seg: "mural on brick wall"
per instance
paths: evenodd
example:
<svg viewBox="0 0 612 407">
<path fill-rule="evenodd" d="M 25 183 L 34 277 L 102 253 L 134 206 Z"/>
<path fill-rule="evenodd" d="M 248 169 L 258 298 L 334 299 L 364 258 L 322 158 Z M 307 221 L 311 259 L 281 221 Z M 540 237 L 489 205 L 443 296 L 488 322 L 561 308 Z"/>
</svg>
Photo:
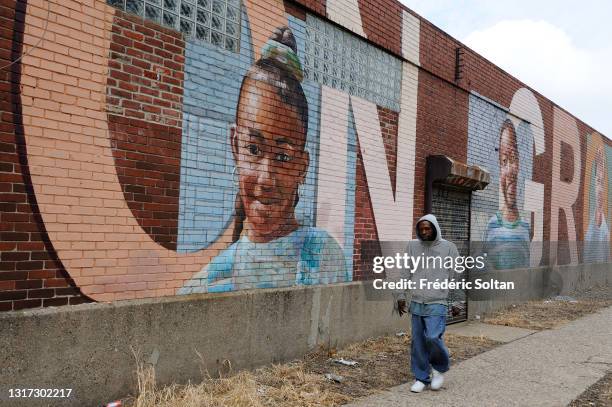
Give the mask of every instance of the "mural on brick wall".
<svg viewBox="0 0 612 407">
<path fill-rule="evenodd" d="M 607 166 L 606 169 L 606 173 L 607 183 L 604 185 L 607 190 L 607 217 L 606 217 L 608 225 L 612 224 L 612 146 L 606 144 L 604 148 L 604 155 Z M 612 235 L 608 242 L 611 251 L 609 255 L 609 259 L 612 259 Z"/>
<path fill-rule="evenodd" d="M 584 235 L 583 262 L 592 263 L 608 262 L 610 258 L 609 202 L 608 158 L 605 144 L 601 135 L 594 133 L 587 135 L 584 183 L 583 217 Z"/>
<path fill-rule="evenodd" d="M 301 84 L 304 74 L 297 52 L 297 44 L 292 31 L 287 26 L 276 29 L 264 46 L 260 57 L 249 69 L 241 82 L 236 110 L 236 118 L 229 131 L 229 142 L 223 141 L 221 146 L 230 145 L 234 162 L 233 175 L 237 191 L 234 201 L 232 245 L 216 257 L 200 272 L 185 284 L 179 293 L 226 291 L 238 289 L 279 287 L 293 285 L 325 284 L 349 281 L 344 255 L 340 246 L 324 229 L 312 226 L 296 217 L 296 207 L 300 201 L 311 198 L 301 192 L 312 160 L 306 146 L 309 117 L 308 101 Z M 206 127 L 200 135 L 206 138 Z"/>
<path fill-rule="evenodd" d="M 509 110 L 501 108 L 477 95 L 470 95 L 468 127 L 468 163 L 478 165 L 489 170 L 491 175 L 491 184 L 484 190 L 475 192 L 472 199 L 471 226 L 471 241 L 483 241 L 483 248 L 487 253 L 489 263 L 496 269 L 504 269 L 530 267 L 531 213 L 525 209 L 527 182 L 532 179 L 534 134 L 530 124 L 514 115 Z"/>
<path fill-rule="evenodd" d="M 63 268 L 83 294 L 98 301 L 240 289 L 344 282 L 366 277 L 356 255 L 362 241 L 384 239 L 404 240 L 410 236 L 412 205 L 417 77 L 417 69 L 327 22 L 297 9 L 235 1 L 145 3 L 135 8 L 134 2 L 97 0 L 66 13 L 81 26 L 83 36 L 68 28 L 44 40 L 37 51 L 23 56 L 21 64 L 23 130 L 33 193 L 50 246 Z M 46 10 L 44 1 L 28 1 L 26 25 Z M 25 30 L 23 43 L 35 43 L 41 32 Z M 41 71 L 39 54 L 60 61 Z M 60 18 L 61 8 L 49 11 L 52 18 Z"/>
<path fill-rule="evenodd" d="M 395 2 L 379 4 L 390 12 L 381 14 L 375 2 L 298 2 L 238 0 L 26 0 L 0 6 L 9 10 L 24 9 L 25 19 L 1 18 L 14 33 L 0 59 L 9 68 L 2 71 L 0 182 L 0 311 L 43 306 L 255 288 L 334 283 L 372 278 L 367 259 L 382 253 L 381 241 L 404 241 L 412 237 L 413 221 L 424 209 L 425 161 L 429 154 L 445 154 L 456 160 L 481 166 L 492 174 L 490 185 L 472 196 L 470 239 L 489 244 L 490 264 L 498 269 L 555 264 L 610 261 L 611 180 L 612 144 L 569 114 L 500 72 L 490 75 L 491 65 L 469 52 L 455 53 L 459 44 Z"/>
<path fill-rule="evenodd" d="M 579 221 L 578 214 L 573 210 L 579 203 L 579 194 L 582 183 L 582 141 L 576 119 L 560 108 L 553 106 L 552 186 L 551 190 L 550 233 L 551 248 L 550 259 L 550 264 L 577 264 L 579 260 L 578 233 Z"/>
<path fill-rule="evenodd" d="M 197 82 L 195 87 L 186 86 L 178 251 L 202 250 L 217 239 L 232 224 L 232 244 L 179 289 L 180 294 L 241 289 L 344 282 L 352 280 L 354 265 L 359 265 L 354 255 L 361 240 L 377 240 L 377 236 L 360 232 L 359 227 L 370 226 L 382 232 L 389 221 L 388 206 L 395 205 L 395 211 L 411 208 L 410 182 L 403 182 L 395 197 L 392 191 L 410 172 L 413 161 L 408 154 L 398 165 L 397 153 L 411 150 L 410 139 L 398 140 L 398 114 L 402 75 L 401 62 L 353 36 L 309 14 L 286 15 L 285 26 L 277 28 L 259 50 L 255 49 L 256 41 L 249 41 L 249 26 L 245 12 L 239 54 L 233 54 L 207 44 L 194 44 L 186 50 L 187 81 Z M 370 197 L 376 201 L 378 214 L 363 220 L 360 207 L 371 204 Z M 358 172 L 366 164 L 369 178 L 383 185 L 361 183 Z M 410 226 L 400 231 L 395 224 L 390 232 L 397 238 L 409 236 Z M 365 147 L 371 143 L 370 154 L 364 158 L 358 150 L 358 125 L 360 143 Z M 356 195 L 366 192 L 366 201 L 356 202 Z M 210 82 L 210 72 L 223 71 Z M 414 94 L 414 83 L 409 83 L 410 94 Z M 408 103 L 416 103 L 414 95 Z"/>
</svg>

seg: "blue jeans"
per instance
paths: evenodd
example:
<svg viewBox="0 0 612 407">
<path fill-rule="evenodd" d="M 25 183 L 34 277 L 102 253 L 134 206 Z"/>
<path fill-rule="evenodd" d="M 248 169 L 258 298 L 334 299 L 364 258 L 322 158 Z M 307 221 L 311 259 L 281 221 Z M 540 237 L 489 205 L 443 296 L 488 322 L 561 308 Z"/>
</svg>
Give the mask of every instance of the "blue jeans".
<svg viewBox="0 0 612 407">
<path fill-rule="evenodd" d="M 443 341 L 443 335 L 445 331 L 447 306 L 440 304 L 430 304 L 424 305 L 411 303 L 412 321 L 411 362 L 411 370 L 416 379 L 426 384 L 430 384 L 430 368 L 432 367 L 437 371 L 442 373 L 449 370 L 450 364 L 449 353 Z"/>
</svg>

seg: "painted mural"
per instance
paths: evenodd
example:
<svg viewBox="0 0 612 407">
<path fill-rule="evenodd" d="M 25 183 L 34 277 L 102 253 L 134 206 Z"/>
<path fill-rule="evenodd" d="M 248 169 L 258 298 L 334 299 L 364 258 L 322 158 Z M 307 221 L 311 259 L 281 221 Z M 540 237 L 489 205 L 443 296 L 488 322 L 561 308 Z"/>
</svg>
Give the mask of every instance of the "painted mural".
<svg viewBox="0 0 612 407">
<path fill-rule="evenodd" d="M 416 69 L 381 51 L 322 20 L 298 11 L 287 12 L 281 3 L 272 13 L 251 2 L 191 2 L 179 11 L 186 16 L 176 23 L 182 34 L 163 27 L 175 23 L 165 2 L 159 26 L 130 15 L 139 12 L 127 3 L 97 1 L 91 6 L 79 6 L 84 16 L 101 9 L 103 22 L 81 39 L 97 57 L 96 73 L 88 76 L 87 93 L 81 95 L 90 110 L 72 110 L 72 116 L 56 115 L 52 123 L 40 123 L 37 102 L 23 104 L 24 127 L 32 184 L 42 220 L 59 261 L 82 294 L 99 301 L 180 294 L 346 282 L 360 276 L 353 273 L 355 241 L 375 238 L 360 231 L 362 227 L 374 228 L 379 238 L 406 238 L 412 229 L 410 216 L 394 222 L 395 214 L 413 211 L 410 191 L 413 169 L 416 90 Z M 23 78 L 38 75 L 37 63 L 32 55 L 23 55 Z M 47 106 L 51 110 L 64 111 L 77 100 L 66 99 Z M 60 78 L 42 76 L 36 88 L 53 87 Z M 55 41 L 46 41 L 40 46 L 48 53 L 58 53 Z M 32 16 L 43 6 L 32 0 L 28 9 Z M 55 35 L 56 42 L 68 41 L 71 31 Z M 356 202 L 356 193 L 372 196 L 372 200 Z"/>
<path fill-rule="evenodd" d="M 585 225 L 583 242 L 583 261 L 587 263 L 604 263 L 610 261 L 609 197 L 608 160 L 605 144 L 601 135 L 594 133 L 587 136 L 586 158 L 584 180 L 584 198 L 583 225 Z"/>
<path fill-rule="evenodd" d="M 235 200 L 232 244 L 180 289 L 179 294 L 226 291 L 253 288 L 270 288 L 295 285 L 325 284 L 350 281 L 341 247 L 325 230 L 298 222 L 295 211 L 300 199 L 300 187 L 305 183 L 311 157 L 305 146 L 308 130 L 308 102 L 301 84 L 304 74 L 297 52 L 295 37 L 287 26 L 276 29 L 262 50 L 260 59 L 254 63 L 245 76 L 240 87 L 235 122 L 230 129 L 230 142 L 235 165 L 233 172 L 238 191 Z"/>
<path fill-rule="evenodd" d="M 491 266 L 499 270 L 553 264 L 610 262 L 611 186 L 612 145 L 609 140 L 512 78 L 501 75 L 497 84 L 489 78 L 500 73 L 466 50 L 464 79 L 454 78 L 456 42 L 399 4 L 384 3 L 391 11 L 383 17 L 367 2 L 299 2 L 236 0 L 29 0 L 19 2 L 26 19 L 14 21 L 13 38 L 4 51 L 12 56 L 0 80 L 6 111 L 0 117 L 3 129 L 0 156 L 0 211 L 2 222 L 0 249 L 0 310 L 212 292 L 339 283 L 372 278 L 366 258 L 381 252 L 381 241 L 405 241 L 413 237 L 413 220 L 424 214 L 425 159 L 432 154 L 446 154 L 454 160 L 480 166 L 492 176 L 488 187 L 471 195 L 470 240 L 484 243 Z"/>
<path fill-rule="evenodd" d="M 529 267 L 531 248 L 531 213 L 525 209 L 526 198 L 525 193 L 527 182 L 532 180 L 533 166 L 533 148 L 534 140 L 533 131 L 530 124 L 514 115 L 507 110 L 493 104 L 478 95 L 471 95 L 470 99 L 468 155 L 468 162 L 489 169 L 491 176 L 491 183 L 485 190 L 474 192 L 472 199 L 472 229 L 471 240 L 482 243 L 491 266 L 498 270 Z"/>
</svg>

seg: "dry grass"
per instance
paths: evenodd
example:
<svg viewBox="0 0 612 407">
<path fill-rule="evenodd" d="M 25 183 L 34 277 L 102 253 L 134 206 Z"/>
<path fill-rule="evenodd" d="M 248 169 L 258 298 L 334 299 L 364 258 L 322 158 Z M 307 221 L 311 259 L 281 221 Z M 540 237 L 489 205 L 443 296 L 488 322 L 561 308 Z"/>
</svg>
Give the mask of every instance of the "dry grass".
<svg viewBox="0 0 612 407">
<path fill-rule="evenodd" d="M 257 370 L 253 375 L 255 379 L 260 385 L 261 398 L 264 406 L 304 406 L 308 407 L 341 405 L 352 399 L 327 386 L 328 380 L 322 375 L 309 372 L 301 361 L 289 364 L 277 365 Z"/>
<path fill-rule="evenodd" d="M 597 311 L 602 308 L 612 305 L 612 299 L 579 299 L 575 302 L 561 301 L 533 301 L 511 306 L 486 316 L 483 322 L 494 324 L 538 330 L 549 329 L 553 329 L 586 315 Z"/>
<path fill-rule="evenodd" d="M 251 407 L 296 406 L 312 407 L 341 405 L 352 399 L 340 393 L 328 390 L 325 386 L 327 380 L 324 376 L 307 372 L 302 362 L 294 362 L 289 364 L 273 365 L 253 371 L 241 371 L 226 377 L 213 378 L 207 375 L 200 383 L 181 385 L 174 384 L 158 388 L 155 384 L 154 368 L 139 363 L 137 370 L 139 388 L 137 397 L 127 400 L 126 405 L 134 407 Z"/>
<path fill-rule="evenodd" d="M 154 370 L 141 362 L 137 363 L 138 387 L 138 397 L 127 400 L 126 405 L 137 407 L 225 407 L 229 406 L 244 407 L 325 407 L 338 406 L 405 382 L 409 381 L 409 352 L 410 336 L 398 337 L 394 335 L 358 342 L 338 351 L 322 349 L 305 355 L 302 359 L 284 364 L 267 366 L 251 372 L 243 371 L 216 378 L 206 375 L 200 383 L 159 387 L 155 385 Z M 468 338 L 449 334 L 445 336 L 453 364 L 490 349 L 499 344 L 485 338 Z M 358 366 L 345 366 L 333 362 L 330 357 L 358 361 Z M 325 378 L 326 372 L 342 376 L 342 382 L 338 383 Z"/>
<path fill-rule="evenodd" d="M 156 388 L 153 370 L 150 366 L 139 372 L 139 384 L 145 384 L 139 390 L 138 398 L 127 404 L 136 407 L 193 407 L 197 406 L 206 407 L 223 407 L 227 406 L 246 407 L 255 407 L 264 406 L 257 395 L 257 385 L 250 373 L 242 372 L 227 378 L 207 379 L 196 385 L 190 384 L 181 386 L 176 384 L 160 388 Z"/>
</svg>

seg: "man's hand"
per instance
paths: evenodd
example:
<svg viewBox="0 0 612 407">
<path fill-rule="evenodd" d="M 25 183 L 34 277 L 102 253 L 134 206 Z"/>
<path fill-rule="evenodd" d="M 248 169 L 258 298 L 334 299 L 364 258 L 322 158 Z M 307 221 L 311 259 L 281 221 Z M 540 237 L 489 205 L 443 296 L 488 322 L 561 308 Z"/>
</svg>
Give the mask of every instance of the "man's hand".
<svg viewBox="0 0 612 407">
<path fill-rule="evenodd" d="M 452 305 L 451 308 L 451 313 L 453 317 L 459 315 L 461 311 L 460 308 L 454 305 Z"/>
<path fill-rule="evenodd" d="M 397 301 L 398 311 L 400 316 L 408 312 L 406 308 L 406 301 L 402 299 L 398 299 Z"/>
</svg>

